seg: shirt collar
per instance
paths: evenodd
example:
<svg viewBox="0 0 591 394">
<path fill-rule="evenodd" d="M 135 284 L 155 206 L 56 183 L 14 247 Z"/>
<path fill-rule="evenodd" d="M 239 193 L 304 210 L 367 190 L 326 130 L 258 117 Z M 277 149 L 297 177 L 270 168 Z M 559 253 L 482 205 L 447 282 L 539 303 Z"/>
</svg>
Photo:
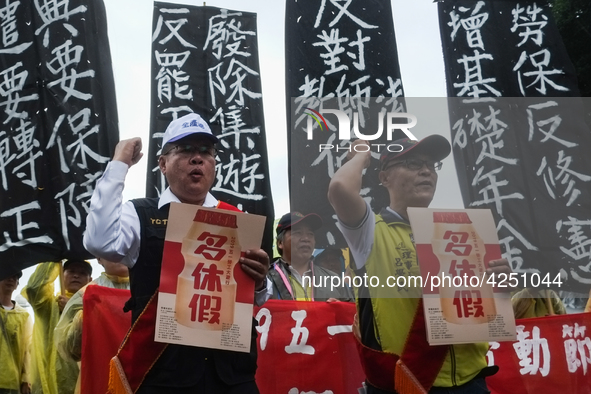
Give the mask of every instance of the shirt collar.
<svg viewBox="0 0 591 394">
<path fill-rule="evenodd" d="M 158 207 L 159 209 L 163 206 L 172 202 L 181 202 L 176 195 L 173 194 L 173 193 L 168 186 L 167 188 L 161 195 L 159 199 Z M 212 195 L 208 192 L 204 202 L 202 206 L 208 208 L 215 208 L 218 204 L 218 200 Z"/>
<path fill-rule="evenodd" d="M 298 271 L 296 270 L 282 258 L 280 258 L 280 259 L 283 264 L 284 269 L 289 272 L 285 273 L 290 273 L 295 276 L 299 278 L 301 277 Z M 308 269 L 304 272 L 304 276 L 309 275 L 311 276 L 313 267 L 313 260 L 309 261 Z"/>
<path fill-rule="evenodd" d="M 391 208 L 388 206 L 384 208 L 387 211 L 394 217 L 389 220 L 390 221 L 394 221 L 391 219 L 394 219 L 409 224 L 409 221 L 407 220 Z M 382 211 L 381 213 L 383 213 Z"/>
</svg>

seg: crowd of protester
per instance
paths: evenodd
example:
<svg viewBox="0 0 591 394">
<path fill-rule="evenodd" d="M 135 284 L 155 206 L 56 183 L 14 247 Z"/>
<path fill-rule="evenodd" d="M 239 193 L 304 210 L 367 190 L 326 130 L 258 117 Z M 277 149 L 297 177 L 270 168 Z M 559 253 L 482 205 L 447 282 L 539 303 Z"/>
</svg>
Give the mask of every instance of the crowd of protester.
<svg viewBox="0 0 591 394">
<path fill-rule="evenodd" d="M 38 264 L 22 293 L 31 306 L 34 324 L 29 313 L 11 299 L 23 272 L 0 272 L 0 330 L 0 394 L 17 393 L 73 394 L 80 392 L 80 364 L 82 357 L 83 296 L 87 285 L 129 289 L 132 297 L 122 308 L 130 312 L 129 324 L 136 323 L 127 335 L 126 346 L 133 346 L 138 358 L 154 344 L 154 337 L 142 336 L 141 327 L 155 325 L 153 316 L 144 312 L 153 306 L 153 296 L 157 295 L 168 211 L 172 201 L 229 211 L 239 211 L 235 207 L 218 201 L 210 192 L 215 176 L 217 138 L 199 114 L 189 114 L 171 122 L 164 134 L 159 166 L 170 187 L 158 198 L 144 198 L 123 202 L 122 191 L 128 169 L 142 158 L 142 147 L 140 138 L 124 140 L 117 145 L 113 159 L 97 184 L 90 204 L 83 244 L 105 269 L 100 276 L 92 281 L 92 267 L 87 260 L 70 259 L 62 263 L 49 262 Z M 354 294 L 353 289 L 345 284 L 334 288 L 312 286 L 316 278 L 370 273 L 376 275 L 395 274 L 391 261 L 404 259 L 410 275 L 419 273 L 407 211 L 408 207 L 428 207 L 436 190 L 438 170 L 452 148 L 444 137 L 434 135 L 417 142 L 407 139 L 396 141 L 405 150 L 382 153 L 379 180 L 389 193 L 390 204 L 376 215 L 360 194 L 362 179 L 370 162 L 370 151 L 351 150 L 348 160 L 335 174 L 329 186 L 328 198 L 335 211 L 339 227 L 349 245 L 352 258 L 345 258 L 343 250 L 330 247 L 315 256 L 315 232 L 324 225 L 317 213 L 289 212 L 282 216 L 276 227 L 276 241 L 280 256 L 273 262 L 263 249 L 247 250 L 239 261 L 241 269 L 254 281 L 255 303 L 260 306 L 269 299 L 326 302 L 357 302 L 357 316 L 354 331 L 364 350 L 359 353 L 362 364 L 376 366 L 375 360 L 418 354 L 425 364 L 434 364 L 422 384 L 433 392 L 487 392 L 485 378 L 497 371 L 486 364 L 487 343 L 452 345 L 453 351 L 441 351 L 427 344 L 423 327 L 414 323 L 416 315 L 422 313 L 420 296 L 383 298 L 376 294 Z M 141 384 L 133 390 L 137 393 L 258 393 L 255 377 L 257 351 L 255 339 L 248 354 L 180 345 L 167 345 L 143 371 Z M 524 289 L 512 297 L 516 317 L 524 318 L 566 313 L 564 305 L 555 292 Z M 367 367 L 367 394 L 394 392 L 394 370 Z M 511 272 L 507 259 L 490 262 L 490 272 Z M 407 340 L 410 335 L 423 337 L 409 346 Z M 63 278 L 58 295 L 54 286 L 58 277 Z"/>
</svg>

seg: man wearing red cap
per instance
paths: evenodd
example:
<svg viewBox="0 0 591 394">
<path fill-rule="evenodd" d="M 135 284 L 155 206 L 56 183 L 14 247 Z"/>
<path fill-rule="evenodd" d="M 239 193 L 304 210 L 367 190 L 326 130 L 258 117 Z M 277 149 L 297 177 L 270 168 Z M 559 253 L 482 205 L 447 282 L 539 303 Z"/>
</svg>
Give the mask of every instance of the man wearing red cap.
<svg viewBox="0 0 591 394">
<path fill-rule="evenodd" d="M 170 392 L 184 394 L 205 392 L 233 394 L 259 393 L 255 382 L 256 360 L 256 329 L 252 329 L 253 340 L 249 354 L 171 344 L 161 346 L 153 341 L 154 334 L 145 335 L 146 331 L 155 329 L 155 317 L 148 313 L 154 305 L 160 280 L 160 273 L 169 208 L 171 201 L 237 211 L 237 208 L 219 201 L 209 193 L 215 179 L 216 147 L 217 139 L 206 122 L 198 114 L 190 113 L 171 122 L 164 133 L 159 166 L 169 185 L 159 198 L 143 198 L 122 203 L 122 194 L 126 172 L 143 157 L 140 137 L 122 141 L 116 146 L 113 160 L 109 163 L 92 196 L 84 240 L 85 247 L 93 254 L 110 261 L 121 262 L 130 268 L 131 299 L 126 303 L 126 309 L 132 311 L 132 320 L 141 332 L 131 331 L 124 344 L 137 343 L 130 339 L 141 337 L 146 339 L 133 350 L 137 356 L 128 361 L 132 364 L 146 363 L 146 369 L 137 368 L 125 369 L 128 382 L 122 383 L 121 391 L 136 378 L 138 387 L 131 387 L 138 394 L 156 394 Z M 268 255 L 261 249 L 246 251 L 239 261 L 241 267 L 255 282 L 255 302 L 261 306 L 271 294 L 271 287 L 266 278 L 269 264 Z M 159 346 L 165 347 L 152 358 L 143 357 L 146 352 Z"/>
<path fill-rule="evenodd" d="M 334 272 L 314 264 L 312 258 L 315 246 L 315 236 L 314 231 L 322 227 L 322 219 L 318 215 L 313 213 L 305 215 L 295 211 L 282 216 L 276 228 L 277 238 L 277 247 L 281 256 L 272 266 L 268 274 L 273 284 L 273 298 L 287 300 L 310 301 L 353 301 L 352 291 L 342 283 L 343 279 Z M 334 283 L 330 280 L 336 276 Z M 336 282 L 340 285 L 333 287 Z"/>
<path fill-rule="evenodd" d="M 338 226 L 349 244 L 356 266 L 356 275 L 378 276 L 382 280 L 389 276 L 399 276 L 402 269 L 405 275 L 420 275 L 416 254 L 407 212 L 407 207 L 428 207 L 434 197 L 437 181 L 437 172 L 441 167 L 441 161 L 451 153 L 451 146 L 443 136 L 431 135 L 420 141 L 405 139 L 399 140 L 383 148 L 381 156 L 381 170 L 379 180 L 389 193 L 390 204 L 378 214 L 373 214 L 369 205 L 360 195 L 363 170 L 369 166 L 371 152 L 367 149 L 355 149 L 355 145 L 368 145 L 367 141 L 358 140 L 354 142 L 347 162 L 336 172 L 329 185 L 328 198 L 338 217 Z M 394 393 L 394 367 L 399 357 L 405 363 L 411 360 L 420 367 L 411 370 L 423 387 L 433 393 L 488 393 L 484 377 L 493 373 L 493 369 L 488 368 L 485 356 L 489 346 L 485 343 L 442 346 L 429 346 L 426 339 L 420 288 L 390 289 L 386 297 L 383 289 L 368 287 L 361 290 L 357 298 L 361 360 L 367 376 L 368 393 Z M 507 259 L 490 261 L 490 270 L 496 273 L 510 271 Z"/>
</svg>

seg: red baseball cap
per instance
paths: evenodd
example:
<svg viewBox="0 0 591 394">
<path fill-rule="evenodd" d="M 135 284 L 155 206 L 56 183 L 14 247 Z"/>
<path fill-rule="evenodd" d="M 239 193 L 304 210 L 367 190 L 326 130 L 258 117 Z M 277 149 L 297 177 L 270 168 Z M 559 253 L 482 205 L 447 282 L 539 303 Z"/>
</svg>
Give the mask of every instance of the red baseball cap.
<svg viewBox="0 0 591 394">
<path fill-rule="evenodd" d="M 291 212 L 282 216 L 277 225 L 276 230 L 277 235 L 293 226 L 293 225 L 304 222 L 308 223 L 312 230 L 317 230 L 323 226 L 323 222 L 320 216 L 314 213 L 312 213 L 305 215 L 299 212 Z"/>
<path fill-rule="evenodd" d="M 451 153 L 451 146 L 447 139 L 443 136 L 434 134 L 426 137 L 419 141 L 412 140 L 407 138 L 397 140 L 386 146 L 382 152 L 380 158 L 381 167 L 384 168 L 386 163 L 393 159 L 402 157 L 412 151 L 414 153 L 422 153 L 427 155 L 435 161 L 441 161 Z"/>
</svg>

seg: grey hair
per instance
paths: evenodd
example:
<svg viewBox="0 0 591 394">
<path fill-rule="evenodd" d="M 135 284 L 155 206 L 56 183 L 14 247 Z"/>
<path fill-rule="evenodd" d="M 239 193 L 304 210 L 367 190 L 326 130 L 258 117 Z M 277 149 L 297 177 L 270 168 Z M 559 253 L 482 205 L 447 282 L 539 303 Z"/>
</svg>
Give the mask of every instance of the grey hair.
<svg viewBox="0 0 591 394">
<path fill-rule="evenodd" d="M 282 230 L 276 237 L 276 241 L 277 249 L 281 257 L 282 255 L 283 257 L 283 248 L 280 248 L 279 246 L 279 242 L 284 242 L 285 232 L 288 230 Z"/>
</svg>

